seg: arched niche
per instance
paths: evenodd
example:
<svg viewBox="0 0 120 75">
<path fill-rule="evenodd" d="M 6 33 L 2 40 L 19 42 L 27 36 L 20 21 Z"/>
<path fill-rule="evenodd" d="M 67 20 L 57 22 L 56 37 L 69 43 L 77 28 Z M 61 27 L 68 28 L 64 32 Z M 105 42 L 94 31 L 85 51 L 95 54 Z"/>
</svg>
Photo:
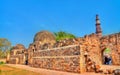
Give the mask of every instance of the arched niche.
<svg viewBox="0 0 120 75">
<path fill-rule="evenodd" d="M 112 63 L 112 62 L 111 49 L 109 48 L 104 48 L 101 53 L 102 59 L 102 64 L 109 65 L 113 64 Z"/>
</svg>

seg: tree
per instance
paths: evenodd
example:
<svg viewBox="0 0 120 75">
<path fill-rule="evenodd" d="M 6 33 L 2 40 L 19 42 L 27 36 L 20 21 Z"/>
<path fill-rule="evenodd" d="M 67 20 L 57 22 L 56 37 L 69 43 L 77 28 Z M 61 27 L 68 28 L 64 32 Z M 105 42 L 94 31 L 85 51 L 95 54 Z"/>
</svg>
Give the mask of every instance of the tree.
<svg viewBox="0 0 120 75">
<path fill-rule="evenodd" d="M 4 38 L 0 38 L 0 58 L 2 58 L 6 57 L 7 53 L 9 52 L 11 47 L 11 43 L 6 39 Z"/>
<path fill-rule="evenodd" d="M 54 32 L 54 34 L 56 38 L 57 41 L 65 39 L 69 39 L 76 38 L 76 36 L 72 34 L 65 32 L 61 31 L 59 32 Z"/>
</svg>

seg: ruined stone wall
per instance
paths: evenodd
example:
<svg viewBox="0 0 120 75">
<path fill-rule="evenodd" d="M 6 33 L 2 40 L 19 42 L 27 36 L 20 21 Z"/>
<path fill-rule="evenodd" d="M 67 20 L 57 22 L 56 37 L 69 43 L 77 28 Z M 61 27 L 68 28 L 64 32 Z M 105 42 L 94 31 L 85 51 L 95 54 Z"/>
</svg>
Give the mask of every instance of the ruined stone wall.
<svg viewBox="0 0 120 75">
<path fill-rule="evenodd" d="M 54 48 L 45 50 L 38 50 L 33 53 L 32 62 L 31 66 L 36 67 L 48 69 L 57 70 L 63 71 L 74 72 L 80 73 L 81 67 L 80 69 L 80 64 L 83 64 L 83 60 L 84 61 L 83 59 L 81 63 L 80 60 L 80 47 L 76 45 L 72 45 L 63 47 L 58 48 Z"/>
<path fill-rule="evenodd" d="M 104 36 L 101 38 L 99 38 L 94 34 L 87 35 L 84 37 L 79 41 L 80 43 L 83 47 L 84 53 L 87 53 L 88 57 L 92 60 L 98 64 L 101 64 L 99 65 L 103 64 L 103 53 L 106 48 L 109 48 L 111 50 L 111 54 L 110 54 L 112 58 L 112 64 L 115 65 L 120 65 L 120 33 L 115 33 L 117 34 L 113 34 L 105 36 Z"/>
<path fill-rule="evenodd" d="M 21 49 L 23 50 L 19 49 L 13 49 L 10 53 L 10 54 L 7 59 L 8 59 L 7 62 L 7 63 L 14 64 L 25 64 L 25 53 L 24 53 L 26 50 Z"/>
<path fill-rule="evenodd" d="M 10 50 L 10 54 L 8 53 L 7 57 L 6 62 L 12 64 L 25 64 L 25 55 L 27 52 L 26 47 L 25 49 L 24 45 L 20 44 L 16 44 L 18 45 L 12 47 L 12 50 Z"/>
<path fill-rule="evenodd" d="M 113 34 L 105 36 L 100 39 L 101 46 L 101 50 L 103 51 L 106 49 L 104 48 L 109 48 L 111 50 L 112 64 L 115 65 L 120 65 L 120 33 L 115 33 L 117 34 Z"/>
<path fill-rule="evenodd" d="M 112 65 L 120 65 L 120 33 L 115 33 L 117 34 L 113 34 L 105 36 L 104 36 L 101 38 L 99 38 L 94 34 L 87 35 L 84 37 L 79 41 L 83 47 L 84 53 L 87 53 L 88 57 L 97 64 L 102 65 L 103 63 L 103 57 L 104 59 L 103 53 L 106 48 L 109 48 L 111 50 L 110 55 L 112 58 Z"/>
<path fill-rule="evenodd" d="M 93 61 L 97 64 L 101 64 L 101 59 L 100 46 L 100 41 L 98 37 L 94 34 L 89 34 L 91 35 L 87 35 L 84 37 L 79 41 L 83 48 L 84 54 L 85 55 L 87 55 L 87 59 L 91 59 Z"/>
<path fill-rule="evenodd" d="M 10 58 L 9 63 L 12 64 L 25 64 L 25 55 L 23 54 L 19 54 L 15 55 L 11 55 Z"/>
<path fill-rule="evenodd" d="M 111 50 L 112 64 L 115 65 L 120 65 L 120 33 L 115 33 L 117 34 L 106 35 L 108 36 L 103 36 L 102 38 L 98 38 L 95 34 L 86 35 L 86 36 L 81 38 L 71 39 L 62 40 L 49 47 L 49 44 L 45 45 L 43 45 L 39 46 L 38 44 L 32 44 L 31 44 L 26 52 L 28 52 L 28 63 L 30 66 L 42 68 L 56 70 L 72 72 L 76 72 L 79 73 L 89 68 L 89 71 L 92 71 L 92 69 L 91 69 L 94 63 L 100 65 L 102 65 L 103 61 L 103 50 L 104 52 L 105 48 L 109 48 Z M 12 56 L 10 56 L 10 63 L 17 64 L 25 63 L 24 62 L 24 55 L 23 51 L 19 52 L 16 52 L 19 54 Z M 11 52 L 11 55 L 15 54 L 13 53 L 15 52 Z M 92 61 L 88 62 L 88 59 Z M 89 66 L 89 63 L 92 63 L 92 65 L 90 64 Z M 87 58 L 86 60 L 86 56 L 87 54 Z M 38 49 L 37 46 L 37 45 L 38 45 Z"/>
<path fill-rule="evenodd" d="M 98 38 L 95 34 L 86 35 L 85 37 L 81 38 L 77 38 L 76 41 L 72 41 L 74 42 L 74 46 L 73 44 L 72 46 L 68 44 L 68 46 L 65 46 L 48 49 L 40 50 L 35 50 L 35 52 L 33 48 L 31 51 L 31 54 L 30 54 L 32 59 L 30 59 L 30 65 L 36 67 L 44 68 L 48 69 L 57 70 L 73 72 L 79 72 L 85 68 L 87 71 L 89 68 L 89 71 L 93 71 L 94 69 L 94 68 L 92 69 L 92 65 L 95 65 L 94 64 L 94 63 L 100 66 L 101 65 L 103 64 L 103 51 L 105 48 L 109 48 L 113 51 L 111 52 L 112 60 L 112 64 L 115 65 L 120 65 L 120 40 L 119 42 L 120 38 L 120 34 L 118 33 L 113 35 L 103 36 L 102 38 Z M 79 45 L 83 47 L 81 48 L 79 46 L 76 46 L 75 45 Z M 82 49 L 83 52 L 81 54 L 81 49 Z M 88 60 L 89 59 L 92 61 L 88 62 Z M 89 66 L 89 63 L 93 63 L 92 64 L 91 66 L 91 64 Z M 87 59 L 85 56 L 87 53 Z M 81 65 L 80 61 L 83 61 Z M 83 68 L 80 67 L 83 66 Z M 79 47 L 80 49 L 78 49 Z"/>
</svg>

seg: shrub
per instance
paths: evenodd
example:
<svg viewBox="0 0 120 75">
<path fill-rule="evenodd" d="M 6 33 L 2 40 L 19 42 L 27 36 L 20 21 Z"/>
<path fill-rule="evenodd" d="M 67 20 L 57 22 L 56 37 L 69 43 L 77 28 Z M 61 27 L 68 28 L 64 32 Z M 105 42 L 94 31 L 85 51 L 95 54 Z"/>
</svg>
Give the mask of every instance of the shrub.
<svg viewBox="0 0 120 75">
<path fill-rule="evenodd" d="M 0 65 L 2 64 L 6 64 L 2 61 L 0 61 Z"/>
</svg>

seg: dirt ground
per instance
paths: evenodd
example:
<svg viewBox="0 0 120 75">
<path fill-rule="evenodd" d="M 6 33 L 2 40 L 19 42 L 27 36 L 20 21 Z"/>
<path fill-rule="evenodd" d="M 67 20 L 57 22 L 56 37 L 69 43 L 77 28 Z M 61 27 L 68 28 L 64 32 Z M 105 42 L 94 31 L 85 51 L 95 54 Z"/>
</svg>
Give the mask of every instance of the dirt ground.
<svg viewBox="0 0 120 75">
<path fill-rule="evenodd" d="M 59 71 L 51 70 L 38 68 L 35 68 L 24 65 L 12 64 L 5 64 L 12 67 L 14 67 L 19 68 L 31 71 L 35 72 L 40 73 L 43 75 L 106 75 L 104 74 L 97 73 L 89 72 L 81 74 L 77 73 L 72 73 Z M 102 68 L 112 68 L 117 69 L 115 68 L 120 68 L 120 66 L 109 66 L 103 65 Z M 109 75 L 110 75 L 110 74 L 109 73 Z"/>
<path fill-rule="evenodd" d="M 0 65 L 0 75 L 43 75 L 41 73 L 37 73 L 32 71 L 27 70 L 14 67 L 12 67 L 2 64 L 4 65 Z"/>
</svg>

